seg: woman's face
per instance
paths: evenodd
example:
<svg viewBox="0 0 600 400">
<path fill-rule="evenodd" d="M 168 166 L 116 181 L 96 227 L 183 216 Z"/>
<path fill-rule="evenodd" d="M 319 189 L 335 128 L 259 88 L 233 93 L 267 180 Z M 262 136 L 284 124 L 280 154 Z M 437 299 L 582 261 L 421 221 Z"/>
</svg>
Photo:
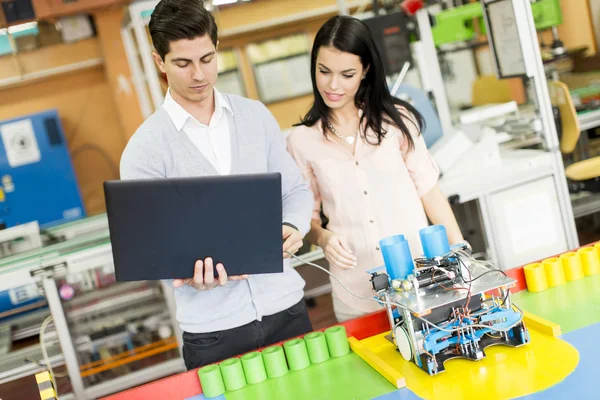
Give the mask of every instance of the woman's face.
<svg viewBox="0 0 600 400">
<path fill-rule="evenodd" d="M 343 108 L 349 104 L 354 104 L 355 96 L 360 86 L 361 82 L 367 71 L 363 66 L 359 57 L 351 53 L 343 52 L 331 47 L 324 46 L 319 49 L 316 62 L 316 82 L 317 88 L 326 105 L 332 109 L 338 109 Z"/>
</svg>

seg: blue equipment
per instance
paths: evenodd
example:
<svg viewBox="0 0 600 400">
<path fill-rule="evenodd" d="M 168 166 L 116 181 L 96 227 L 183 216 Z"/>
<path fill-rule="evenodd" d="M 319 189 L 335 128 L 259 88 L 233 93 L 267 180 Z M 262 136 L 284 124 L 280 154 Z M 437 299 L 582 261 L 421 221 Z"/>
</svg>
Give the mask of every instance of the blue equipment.
<svg viewBox="0 0 600 400">
<path fill-rule="evenodd" d="M 47 111 L 0 122 L 0 228 L 6 228 L 37 220 L 41 228 L 45 228 L 85 217 L 85 212 L 59 116 L 56 110 Z"/>
<path fill-rule="evenodd" d="M 0 322 L 10 318 L 46 306 L 46 302 L 44 297 L 39 292 L 36 284 L 30 284 L 18 287 L 3 291 L 0 291 Z"/>
</svg>

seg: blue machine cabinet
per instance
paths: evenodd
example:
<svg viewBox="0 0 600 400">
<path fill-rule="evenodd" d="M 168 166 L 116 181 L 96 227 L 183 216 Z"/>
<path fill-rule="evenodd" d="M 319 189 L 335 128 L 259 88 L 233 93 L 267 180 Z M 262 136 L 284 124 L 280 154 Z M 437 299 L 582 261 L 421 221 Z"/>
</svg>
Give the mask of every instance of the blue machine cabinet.
<svg viewBox="0 0 600 400">
<path fill-rule="evenodd" d="M 60 119 L 55 109 L 0 122 L 0 226 L 6 228 L 33 221 L 38 221 L 40 227 L 44 228 L 85 217 L 85 211 L 76 179 Z"/>
</svg>

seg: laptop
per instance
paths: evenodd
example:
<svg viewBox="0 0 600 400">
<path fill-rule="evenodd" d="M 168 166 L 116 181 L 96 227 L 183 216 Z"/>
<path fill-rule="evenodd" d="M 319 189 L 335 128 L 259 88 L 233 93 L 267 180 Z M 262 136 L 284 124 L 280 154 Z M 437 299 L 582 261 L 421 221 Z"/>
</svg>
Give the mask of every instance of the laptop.
<svg viewBox="0 0 600 400">
<path fill-rule="evenodd" d="M 217 263 L 222 263 L 228 275 L 283 273 L 282 203 L 281 174 L 275 173 L 242 175 L 105 181 L 104 186 L 110 236 L 117 281 L 155 280 L 193 277 L 195 261 L 213 257 L 215 268 Z"/>
</svg>

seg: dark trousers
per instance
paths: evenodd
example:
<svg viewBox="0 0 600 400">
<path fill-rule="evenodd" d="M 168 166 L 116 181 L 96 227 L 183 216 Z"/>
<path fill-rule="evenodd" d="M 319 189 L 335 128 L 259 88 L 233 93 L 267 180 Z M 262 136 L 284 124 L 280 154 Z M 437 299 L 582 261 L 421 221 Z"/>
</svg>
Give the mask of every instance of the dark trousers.
<svg viewBox="0 0 600 400">
<path fill-rule="evenodd" d="M 189 370 L 213 363 L 267 346 L 294 337 L 313 331 L 304 300 L 300 302 L 287 309 L 275 314 L 263 317 L 262 321 L 254 321 L 245 325 L 227 330 L 207 333 L 183 333 L 183 355 L 186 367 Z"/>
</svg>

